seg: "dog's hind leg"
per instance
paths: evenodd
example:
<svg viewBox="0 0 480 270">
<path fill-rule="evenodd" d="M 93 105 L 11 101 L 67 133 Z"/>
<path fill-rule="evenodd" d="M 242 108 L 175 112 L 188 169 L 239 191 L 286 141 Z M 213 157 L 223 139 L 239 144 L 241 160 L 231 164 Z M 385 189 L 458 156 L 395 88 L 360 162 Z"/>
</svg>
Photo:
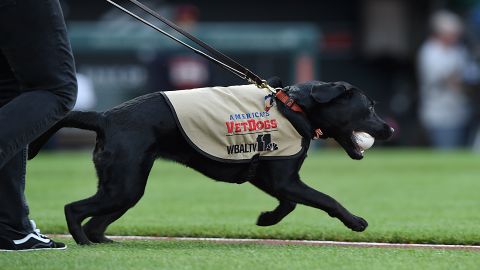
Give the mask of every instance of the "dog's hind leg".
<svg viewBox="0 0 480 270">
<path fill-rule="evenodd" d="M 95 220 L 104 221 L 105 223 L 95 231 L 89 230 L 88 232 L 90 236 L 94 236 L 93 240 L 96 242 L 107 242 L 102 237 L 108 225 L 117 219 L 138 202 L 143 195 L 143 191 L 138 188 L 125 188 L 129 191 L 122 191 L 113 193 L 109 192 L 99 192 L 90 198 L 68 204 L 65 207 L 65 214 L 69 231 L 77 243 L 82 245 L 92 243 L 81 225 L 84 220 L 89 217 L 94 217 L 92 223 L 85 228 L 89 229 L 94 228 Z"/>
<path fill-rule="evenodd" d="M 251 180 L 250 182 L 255 186 L 266 193 L 272 196 L 277 198 L 279 200 L 279 204 L 274 210 L 262 212 L 259 216 L 256 223 L 259 226 L 269 226 L 274 225 L 278 223 L 285 217 L 295 209 L 297 203 L 283 199 L 279 199 L 275 194 L 272 189 L 268 188 L 265 182 L 257 180 Z"/>
<path fill-rule="evenodd" d="M 114 241 L 105 236 L 105 232 L 110 224 L 117 220 L 127 212 L 131 208 L 127 208 L 110 214 L 100 216 L 96 216 L 92 217 L 89 221 L 82 226 L 85 233 L 87 237 L 91 242 L 96 243 L 110 243 Z"/>
<path fill-rule="evenodd" d="M 97 166 L 99 178 L 99 189 L 95 195 L 86 199 L 65 205 L 65 212 L 68 228 L 74 239 L 79 244 L 90 244 L 91 242 L 81 225 L 84 220 L 89 217 L 97 217 L 104 216 L 106 217 L 104 221 L 108 224 L 102 226 L 106 228 L 109 224 L 108 221 L 112 222 L 120 217 L 120 211 L 126 211 L 137 203 L 143 195 L 147 179 L 154 160 L 153 158 L 146 158 L 136 164 L 130 160 L 124 160 L 120 162 L 116 162 L 105 167 Z M 128 155 L 136 158 L 142 154 Z M 96 218 L 92 222 L 92 226 L 94 225 Z M 114 213 L 118 213 L 118 218 Z"/>
<path fill-rule="evenodd" d="M 105 197 L 98 191 L 95 195 L 86 199 L 78 201 L 65 205 L 64 209 L 65 217 L 67 222 L 67 226 L 70 233 L 76 242 L 78 244 L 82 245 L 86 245 L 91 244 L 91 242 L 86 235 L 83 230 L 81 224 L 84 219 L 88 217 L 88 215 L 83 213 L 83 208 L 88 207 L 88 204 L 92 204 L 95 202 L 102 201 L 102 197 Z"/>
</svg>

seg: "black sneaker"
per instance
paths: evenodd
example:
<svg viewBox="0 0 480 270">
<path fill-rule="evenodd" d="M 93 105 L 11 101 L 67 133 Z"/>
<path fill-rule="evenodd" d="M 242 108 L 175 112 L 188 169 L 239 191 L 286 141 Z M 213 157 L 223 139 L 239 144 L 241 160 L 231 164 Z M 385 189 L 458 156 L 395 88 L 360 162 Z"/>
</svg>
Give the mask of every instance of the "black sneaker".
<svg viewBox="0 0 480 270">
<path fill-rule="evenodd" d="M 20 239 L 15 240 L 11 240 L 0 237 L 0 251 L 23 251 L 46 250 L 62 250 L 66 249 L 66 245 L 64 243 L 56 242 L 50 239 L 46 236 L 40 233 L 40 230 L 36 228 L 36 223 L 32 220 L 31 221 L 33 232 Z"/>
</svg>

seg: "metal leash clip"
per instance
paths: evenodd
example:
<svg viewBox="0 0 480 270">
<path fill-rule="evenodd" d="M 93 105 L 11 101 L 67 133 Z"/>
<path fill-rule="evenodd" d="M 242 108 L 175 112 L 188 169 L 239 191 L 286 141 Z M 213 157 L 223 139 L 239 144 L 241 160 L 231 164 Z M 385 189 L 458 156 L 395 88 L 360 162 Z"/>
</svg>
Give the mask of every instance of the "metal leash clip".
<svg viewBox="0 0 480 270">
<path fill-rule="evenodd" d="M 269 85 L 268 84 L 266 80 L 262 80 L 262 82 L 263 83 L 259 84 L 254 81 L 250 79 L 250 81 L 254 83 L 257 87 L 266 89 L 273 93 L 274 94 L 276 94 L 276 89 L 275 89 Z"/>
</svg>

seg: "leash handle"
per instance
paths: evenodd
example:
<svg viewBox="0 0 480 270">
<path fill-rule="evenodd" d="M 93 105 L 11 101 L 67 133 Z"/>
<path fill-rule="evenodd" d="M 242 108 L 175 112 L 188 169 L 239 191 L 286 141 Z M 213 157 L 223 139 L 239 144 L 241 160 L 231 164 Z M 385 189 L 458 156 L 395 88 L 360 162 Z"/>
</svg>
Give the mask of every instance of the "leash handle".
<svg viewBox="0 0 480 270">
<path fill-rule="evenodd" d="M 267 89 L 273 93 L 277 91 L 268 85 L 267 82 L 257 75 L 234 60 L 197 38 L 174 23 L 154 11 L 137 0 L 128 0 L 141 9 L 167 25 L 176 31 L 195 43 L 209 52 L 212 56 L 189 45 L 159 28 L 122 6 L 112 0 L 105 0 L 124 12 L 161 33 L 174 40 L 198 54 L 206 58 L 250 83 L 254 84 L 258 87 Z"/>
</svg>

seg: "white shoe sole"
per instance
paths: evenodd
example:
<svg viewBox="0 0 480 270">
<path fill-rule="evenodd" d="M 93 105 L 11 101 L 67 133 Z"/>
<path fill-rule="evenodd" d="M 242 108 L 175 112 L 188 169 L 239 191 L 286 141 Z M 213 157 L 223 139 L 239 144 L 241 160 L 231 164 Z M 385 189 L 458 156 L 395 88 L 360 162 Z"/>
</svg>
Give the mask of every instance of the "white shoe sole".
<svg viewBox="0 0 480 270">
<path fill-rule="evenodd" d="M 67 249 L 67 246 L 59 248 L 42 248 L 30 249 L 16 250 L 12 250 L 0 249 L 0 252 L 24 252 L 37 251 L 41 251 L 58 250 L 63 250 Z"/>
</svg>

